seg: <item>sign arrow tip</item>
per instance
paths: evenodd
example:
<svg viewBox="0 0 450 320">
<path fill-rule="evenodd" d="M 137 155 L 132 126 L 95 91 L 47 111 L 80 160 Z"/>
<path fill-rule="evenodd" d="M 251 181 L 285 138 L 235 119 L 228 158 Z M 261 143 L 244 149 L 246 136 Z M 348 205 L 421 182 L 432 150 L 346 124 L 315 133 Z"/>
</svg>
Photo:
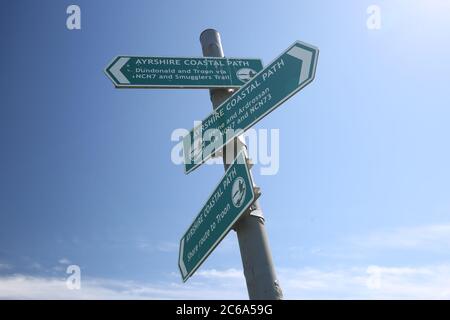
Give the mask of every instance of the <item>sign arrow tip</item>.
<svg viewBox="0 0 450 320">
<path fill-rule="evenodd" d="M 188 273 L 183 259 L 184 257 L 184 239 L 183 237 L 180 243 L 179 261 L 179 265 L 183 280 L 184 282 L 188 279 L 186 277 Z"/>
<path fill-rule="evenodd" d="M 131 58 L 121 57 L 110 67 L 110 71 L 112 75 L 116 78 L 120 85 L 121 84 L 130 84 L 130 82 L 129 81 L 121 71 L 122 68 L 130 59 Z"/>
<path fill-rule="evenodd" d="M 317 49 L 311 48 L 307 49 L 299 46 L 296 44 L 286 53 L 302 61 L 301 70 L 300 69 L 299 85 L 301 84 L 310 78 L 310 71 L 313 63 L 313 50 L 317 52 Z"/>
</svg>

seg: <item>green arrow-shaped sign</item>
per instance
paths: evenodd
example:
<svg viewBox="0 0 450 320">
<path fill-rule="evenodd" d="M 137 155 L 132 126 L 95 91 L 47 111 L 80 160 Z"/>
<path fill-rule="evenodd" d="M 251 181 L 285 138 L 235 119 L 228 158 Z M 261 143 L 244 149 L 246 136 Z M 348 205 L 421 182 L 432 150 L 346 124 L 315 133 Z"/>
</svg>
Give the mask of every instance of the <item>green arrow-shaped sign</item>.
<svg viewBox="0 0 450 320">
<path fill-rule="evenodd" d="M 227 170 L 219 185 L 215 188 L 212 194 L 180 241 L 179 266 L 183 280 L 186 281 L 199 267 L 212 251 L 226 235 L 235 223 L 255 200 L 255 195 L 252 180 L 245 159 L 244 152 L 241 152 Z"/>
<path fill-rule="evenodd" d="M 121 88 L 218 88 L 225 87 L 227 88 L 240 87 L 248 81 L 262 69 L 262 63 L 260 59 L 219 58 L 198 58 L 190 57 L 186 58 L 178 57 L 151 57 L 117 56 L 105 70 L 106 75 L 109 77 L 116 87 Z"/>
<path fill-rule="evenodd" d="M 183 145 L 186 173 L 191 172 L 207 160 L 231 140 L 249 128 L 308 84 L 314 79 L 319 50 L 313 46 L 297 41 L 271 63 L 256 75 L 216 109 L 187 135 L 183 138 Z"/>
</svg>

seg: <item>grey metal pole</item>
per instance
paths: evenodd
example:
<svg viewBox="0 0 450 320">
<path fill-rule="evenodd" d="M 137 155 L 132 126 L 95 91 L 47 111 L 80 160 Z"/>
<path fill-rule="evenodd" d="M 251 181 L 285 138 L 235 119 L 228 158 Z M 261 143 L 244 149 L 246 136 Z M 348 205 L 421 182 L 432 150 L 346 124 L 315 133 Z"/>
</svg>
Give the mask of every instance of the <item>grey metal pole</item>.
<svg viewBox="0 0 450 320">
<path fill-rule="evenodd" d="M 252 300 L 279 300 L 283 298 L 282 291 L 276 276 L 274 268 L 264 223 L 264 218 L 258 200 L 249 209 L 236 224 L 234 228 L 237 234 L 249 297 Z M 215 29 L 205 29 L 200 36 L 200 40 L 202 47 L 203 55 L 207 57 L 223 57 L 224 55 L 220 35 Z M 225 169 L 229 166 L 230 160 L 234 158 L 243 149 L 248 160 L 247 148 L 242 137 L 240 136 L 223 148 L 223 156 Z M 211 100 L 214 110 L 234 92 L 230 89 L 211 89 L 210 93 Z"/>
</svg>

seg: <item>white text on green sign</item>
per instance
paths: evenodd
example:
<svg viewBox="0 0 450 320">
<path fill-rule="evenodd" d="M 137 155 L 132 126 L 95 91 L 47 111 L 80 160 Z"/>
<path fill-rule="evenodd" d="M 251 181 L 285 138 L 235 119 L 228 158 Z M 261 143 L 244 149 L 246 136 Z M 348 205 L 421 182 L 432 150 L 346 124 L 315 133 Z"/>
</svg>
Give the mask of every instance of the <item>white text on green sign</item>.
<svg viewBox="0 0 450 320">
<path fill-rule="evenodd" d="M 214 152 L 221 149 L 229 141 L 249 128 L 308 84 L 314 79 L 318 56 L 318 49 L 310 45 L 297 41 L 283 53 L 237 91 L 189 133 L 183 140 L 183 147 L 185 163 L 185 172 L 189 173 L 211 157 Z"/>
<path fill-rule="evenodd" d="M 158 57 L 117 56 L 104 71 L 116 87 L 127 88 L 213 88 L 227 87 L 230 88 L 242 86 L 262 69 L 262 62 L 258 59 L 220 58 L 206 57 L 202 58 Z"/>
<path fill-rule="evenodd" d="M 186 281 L 199 267 L 212 251 L 226 235 L 235 223 L 254 201 L 255 197 L 252 180 L 245 159 L 244 152 L 241 152 L 230 166 L 219 184 L 215 189 L 204 206 L 180 241 L 179 266 L 183 280 Z"/>
</svg>

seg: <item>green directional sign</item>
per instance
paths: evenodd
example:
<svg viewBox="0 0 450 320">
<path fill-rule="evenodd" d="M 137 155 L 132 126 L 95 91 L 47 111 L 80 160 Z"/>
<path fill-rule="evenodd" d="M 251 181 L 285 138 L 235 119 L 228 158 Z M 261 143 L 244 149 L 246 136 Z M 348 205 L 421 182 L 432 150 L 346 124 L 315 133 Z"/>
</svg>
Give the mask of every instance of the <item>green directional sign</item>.
<svg viewBox="0 0 450 320">
<path fill-rule="evenodd" d="M 110 78 L 116 87 L 121 88 L 219 88 L 224 87 L 229 88 L 240 87 L 248 81 L 262 69 L 262 63 L 260 59 L 218 58 L 209 58 L 154 57 L 117 56 L 105 70 L 106 75 Z"/>
<path fill-rule="evenodd" d="M 185 172 L 189 173 L 211 157 L 216 151 L 221 149 L 224 145 L 260 120 L 308 84 L 314 79 L 319 50 L 311 45 L 297 41 L 278 57 L 250 80 L 222 104 L 187 135 L 183 138 L 183 145 L 185 168 Z"/>
<path fill-rule="evenodd" d="M 179 266 L 183 280 L 186 281 L 199 267 L 212 251 L 227 234 L 235 223 L 254 201 L 255 197 L 252 180 L 245 159 L 244 153 L 242 151 L 230 166 L 219 184 L 215 189 L 180 241 L 179 262 Z"/>
</svg>

